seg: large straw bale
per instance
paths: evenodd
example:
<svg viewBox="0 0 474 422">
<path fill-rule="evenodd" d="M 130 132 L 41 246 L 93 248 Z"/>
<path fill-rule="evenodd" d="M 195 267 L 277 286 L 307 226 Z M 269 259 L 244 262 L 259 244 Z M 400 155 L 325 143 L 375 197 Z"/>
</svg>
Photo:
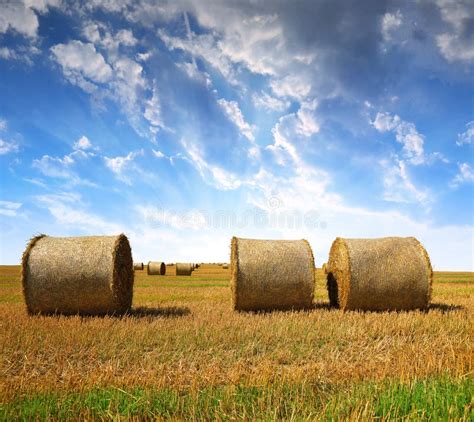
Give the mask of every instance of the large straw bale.
<svg viewBox="0 0 474 422">
<path fill-rule="evenodd" d="M 235 310 L 253 311 L 258 310 L 274 310 L 305 309 L 312 308 L 315 283 L 315 269 L 313 253 L 309 244 L 306 240 L 266 240 L 246 239 L 233 237 L 231 245 L 231 283 L 233 306 Z"/>
<path fill-rule="evenodd" d="M 62 237 L 37 236 L 30 241 L 22 257 L 22 279 L 23 291 L 27 309 L 30 314 L 42 313 L 83 314 L 94 315 L 112 313 L 123 313 L 130 309 L 132 303 L 134 274 L 131 250 L 127 237 L 121 234 L 117 236 Z"/>
<path fill-rule="evenodd" d="M 176 275 L 186 276 L 190 276 L 192 274 L 193 268 L 193 264 L 189 263 L 176 263 Z"/>
<path fill-rule="evenodd" d="M 147 274 L 150 275 L 165 275 L 166 273 L 166 264 L 163 262 L 159 262 L 149 261 L 147 267 Z"/>
<path fill-rule="evenodd" d="M 426 251 L 419 241 L 412 237 L 403 238 L 397 237 L 388 237 L 375 239 L 350 239 L 336 238 L 332 245 L 327 266 L 327 286 L 331 305 L 346 310 L 401 310 L 424 309 L 428 307 L 431 299 L 433 273 L 429 257 Z"/>
<path fill-rule="evenodd" d="M 134 270 L 142 270 L 144 269 L 144 265 L 143 262 L 135 262 L 133 265 Z"/>
</svg>

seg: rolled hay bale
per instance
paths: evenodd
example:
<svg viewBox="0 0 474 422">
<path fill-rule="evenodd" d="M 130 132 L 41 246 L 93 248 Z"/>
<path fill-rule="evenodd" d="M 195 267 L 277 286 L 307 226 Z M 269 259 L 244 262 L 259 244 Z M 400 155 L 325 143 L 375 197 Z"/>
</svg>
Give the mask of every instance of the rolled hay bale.
<svg viewBox="0 0 474 422">
<path fill-rule="evenodd" d="M 228 269 L 229 267 L 229 265 L 227 264 L 223 264 L 222 267 L 224 269 Z"/>
<path fill-rule="evenodd" d="M 149 261 L 147 267 L 147 274 L 150 275 L 165 275 L 166 273 L 166 264 L 163 262 L 159 262 Z"/>
<path fill-rule="evenodd" d="M 131 249 L 127 237 L 123 234 L 116 236 L 64 237 L 37 236 L 30 241 L 22 257 L 22 271 L 21 276 L 25 301 L 29 314 L 46 313 L 97 315 L 113 313 L 123 313 L 131 309 L 134 277 Z"/>
<path fill-rule="evenodd" d="M 176 275 L 189 276 L 192 274 L 193 268 L 192 270 L 193 266 L 191 263 L 176 263 Z"/>
<path fill-rule="evenodd" d="M 416 238 L 387 237 L 375 239 L 352 239 L 336 238 L 331 247 L 327 269 L 327 286 L 331 306 L 338 307 L 344 310 L 372 310 L 376 311 L 391 310 L 403 310 L 424 309 L 428 307 L 431 299 L 433 273 L 429 257 L 425 249 Z"/>
<path fill-rule="evenodd" d="M 327 274 L 327 265 L 325 262 L 322 266 L 322 269 L 323 273 Z"/>
<path fill-rule="evenodd" d="M 309 244 L 306 240 L 267 240 L 245 239 L 233 237 L 231 244 L 231 285 L 233 309 L 241 311 L 272 310 L 307 309 L 312 308 L 315 283 L 315 269 L 313 253 Z"/>
<path fill-rule="evenodd" d="M 144 265 L 143 262 L 135 262 L 133 265 L 133 269 L 136 270 L 142 270 L 144 269 Z"/>
</svg>

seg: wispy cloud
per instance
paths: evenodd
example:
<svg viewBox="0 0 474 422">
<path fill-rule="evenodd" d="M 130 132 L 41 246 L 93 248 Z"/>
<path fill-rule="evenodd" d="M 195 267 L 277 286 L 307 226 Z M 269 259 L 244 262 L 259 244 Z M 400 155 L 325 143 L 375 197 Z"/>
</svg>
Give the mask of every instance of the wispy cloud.
<svg viewBox="0 0 474 422">
<path fill-rule="evenodd" d="M 471 121 L 466 124 L 466 131 L 462 133 L 458 134 L 458 138 L 456 142 L 457 146 L 461 146 L 465 144 L 472 144 L 474 141 L 474 121 Z"/>
<path fill-rule="evenodd" d="M 0 200 L 0 215 L 11 217 L 15 217 L 18 215 L 18 211 L 22 205 L 22 203 L 16 202 Z"/>
<path fill-rule="evenodd" d="M 232 121 L 242 134 L 246 138 L 253 143 L 255 141 L 255 137 L 253 133 L 255 127 L 246 122 L 243 115 L 238 103 L 235 101 L 229 101 L 222 98 L 217 101 L 219 105 L 227 117 Z"/>
<path fill-rule="evenodd" d="M 108 157 L 104 157 L 105 163 L 108 168 L 115 174 L 118 179 L 127 184 L 131 186 L 132 181 L 129 173 L 136 169 L 134 162 L 135 158 L 144 154 L 143 149 L 138 151 L 131 151 L 125 156 Z"/>
<path fill-rule="evenodd" d="M 455 177 L 454 177 L 450 183 L 451 188 L 457 188 L 461 185 L 467 183 L 473 183 L 474 181 L 474 171 L 471 166 L 467 163 L 459 163 L 458 166 L 458 172 Z"/>
</svg>

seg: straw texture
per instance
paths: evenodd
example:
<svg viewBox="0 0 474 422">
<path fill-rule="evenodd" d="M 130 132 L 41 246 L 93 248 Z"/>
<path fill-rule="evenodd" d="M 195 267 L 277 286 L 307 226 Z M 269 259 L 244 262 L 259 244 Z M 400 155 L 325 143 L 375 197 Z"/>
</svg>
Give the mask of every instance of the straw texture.
<svg viewBox="0 0 474 422">
<path fill-rule="evenodd" d="M 404 238 L 392 237 L 373 239 L 350 239 L 336 238 L 331 247 L 327 269 L 328 292 L 331 305 L 346 310 L 403 310 L 424 309 L 428 307 L 431 299 L 433 273 L 429 257 L 426 251 L 419 241 L 412 237 Z"/>
<path fill-rule="evenodd" d="M 157 262 L 149 261 L 147 267 L 147 274 L 150 275 L 165 275 L 166 273 L 166 266 L 164 262 Z"/>
<path fill-rule="evenodd" d="M 144 269 L 144 265 L 143 262 L 137 262 L 133 264 L 133 266 L 134 270 L 142 270 Z"/>
<path fill-rule="evenodd" d="M 193 268 L 193 264 L 189 263 L 176 263 L 176 275 L 189 276 L 192 274 Z"/>
<path fill-rule="evenodd" d="M 32 238 L 22 257 L 22 281 L 25 303 L 30 314 L 42 313 L 83 314 L 94 315 L 125 312 L 131 308 L 133 292 L 133 264 L 130 246 L 127 237 L 123 234 L 116 236 L 100 236 L 59 238 L 42 235 Z"/>
<path fill-rule="evenodd" d="M 266 240 L 246 239 L 233 237 L 231 244 L 231 279 L 232 301 L 234 310 L 250 311 L 263 310 L 274 310 L 305 309 L 312 308 L 315 283 L 315 268 L 313 255 L 309 243 L 305 240 Z"/>
</svg>

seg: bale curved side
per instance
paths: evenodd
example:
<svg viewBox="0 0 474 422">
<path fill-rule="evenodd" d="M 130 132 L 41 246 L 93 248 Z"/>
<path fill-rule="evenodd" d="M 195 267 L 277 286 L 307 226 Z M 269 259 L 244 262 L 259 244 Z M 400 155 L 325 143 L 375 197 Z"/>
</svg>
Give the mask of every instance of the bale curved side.
<svg viewBox="0 0 474 422">
<path fill-rule="evenodd" d="M 142 270 L 144 269 L 144 265 L 143 262 L 135 262 L 133 265 L 134 270 Z"/>
<path fill-rule="evenodd" d="M 133 293 L 133 264 L 130 246 L 127 238 L 124 234 L 117 236 L 101 236 L 58 238 L 41 235 L 32 239 L 25 250 L 22 260 L 22 280 L 25 303 L 29 314 L 44 313 L 81 314 L 94 315 L 112 313 L 123 313 L 131 308 Z"/>
<path fill-rule="evenodd" d="M 428 255 L 417 239 L 413 238 L 388 237 L 375 239 L 347 239 L 337 238 L 331 247 L 328 265 L 327 285 L 331 305 L 346 310 L 376 310 L 374 311 L 424 309 L 428 307 L 430 302 L 432 281 L 432 270 Z"/>
<path fill-rule="evenodd" d="M 289 241 L 285 240 L 268 240 L 246 239 L 233 237 L 231 243 L 231 280 L 232 302 L 233 309 L 241 311 L 276 310 L 308 309 L 313 307 L 313 303 L 315 280 L 315 272 L 314 259 L 310 245 L 306 240 Z"/>
<path fill-rule="evenodd" d="M 190 276 L 192 273 L 193 269 L 193 265 L 190 263 L 176 263 L 176 275 L 186 276 Z"/>
<path fill-rule="evenodd" d="M 149 261 L 147 267 L 147 274 L 150 275 L 165 275 L 166 273 L 166 264 L 163 262 L 161 262 Z"/>
</svg>

